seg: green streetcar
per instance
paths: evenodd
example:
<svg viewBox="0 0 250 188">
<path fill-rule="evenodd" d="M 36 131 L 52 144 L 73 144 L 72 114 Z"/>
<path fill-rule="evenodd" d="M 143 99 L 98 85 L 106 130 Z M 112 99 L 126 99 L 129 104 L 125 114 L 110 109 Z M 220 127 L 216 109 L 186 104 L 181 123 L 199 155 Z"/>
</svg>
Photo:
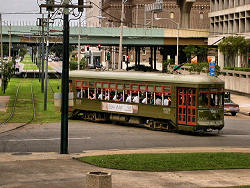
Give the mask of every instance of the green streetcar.
<svg viewBox="0 0 250 188">
<path fill-rule="evenodd" d="M 71 118 L 77 118 L 94 121 L 110 121 L 121 122 L 136 125 L 142 125 L 152 129 L 186 131 L 200 131 L 221 130 L 224 126 L 224 82 L 215 77 L 202 76 L 198 75 L 172 75 L 160 73 L 121 72 L 82 71 L 70 71 L 70 90 L 73 94 L 72 101 L 69 106 L 69 114 Z"/>
</svg>

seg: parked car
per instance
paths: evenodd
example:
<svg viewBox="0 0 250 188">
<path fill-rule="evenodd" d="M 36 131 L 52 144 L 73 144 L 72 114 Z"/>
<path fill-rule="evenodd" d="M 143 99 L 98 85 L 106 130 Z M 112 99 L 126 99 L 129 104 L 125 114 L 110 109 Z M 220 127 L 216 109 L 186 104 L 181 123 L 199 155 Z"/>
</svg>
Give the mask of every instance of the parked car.
<svg viewBox="0 0 250 188">
<path fill-rule="evenodd" d="M 234 103 L 231 99 L 225 98 L 224 103 L 224 113 L 231 113 L 232 116 L 236 116 L 236 114 L 240 111 L 239 106 L 238 104 Z"/>
</svg>

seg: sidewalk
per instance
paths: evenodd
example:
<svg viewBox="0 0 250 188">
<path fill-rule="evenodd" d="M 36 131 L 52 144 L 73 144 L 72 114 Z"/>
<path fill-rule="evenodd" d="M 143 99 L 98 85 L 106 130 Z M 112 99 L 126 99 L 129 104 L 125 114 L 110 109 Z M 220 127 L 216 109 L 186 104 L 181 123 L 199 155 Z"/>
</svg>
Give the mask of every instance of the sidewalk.
<svg viewBox="0 0 250 188">
<path fill-rule="evenodd" d="M 57 153 L 17 153 L 14 155 L 10 153 L 0 153 L 0 187 L 5 188 L 12 188 L 16 187 L 25 188 L 41 187 L 64 188 L 76 188 L 84 187 L 85 183 L 85 176 L 87 172 L 94 171 L 98 171 L 111 172 L 112 176 L 112 188 L 164 188 L 169 187 L 173 188 L 214 187 L 245 185 L 250 185 L 250 169 L 220 170 L 208 170 L 188 171 L 166 172 L 153 172 L 131 171 L 123 170 L 105 169 L 86 164 L 75 160 L 72 158 L 83 156 L 125 153 L 157 153 L 162 152 L 166 153 L 175 152 L 244 152 L 250 153 L 250 148 L 231 148 L 227 147 L 213 148 L 165 148 L 129 150 L 86 151 L 85 153 L 77 154 L 61 155 Z"/>
<path fill-rule="evenodd" d="M 232 101 L 236 103 L 237 104 L 239 104 L 240 109 L 240 113 L 242 113 L 242 114 L 250 116 L 250 97 L 242 95 L 234 94 L 231 93 L 231 97 Z"/>
</svg>

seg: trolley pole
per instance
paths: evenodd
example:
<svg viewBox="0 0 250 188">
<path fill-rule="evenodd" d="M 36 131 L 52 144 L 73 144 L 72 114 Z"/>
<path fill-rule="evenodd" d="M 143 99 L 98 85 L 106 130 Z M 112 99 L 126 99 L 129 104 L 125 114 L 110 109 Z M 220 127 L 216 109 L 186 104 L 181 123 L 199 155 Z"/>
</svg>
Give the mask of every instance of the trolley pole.
<svg viewBox="0 0 250 188">
<path fill-rule="evenodd" d="M 69 83 L 69 13 L 68 8 L 64 8 L 63 31 L 63 60 L 62 77 L 62 81 L 61 86 L 62 84 L 61 91 L 62 89 L 61 118 L 61 142 L 60 153 L 63 154 L 68 154 L 68 103 Z M 64 0 L 64 4 L 68 5 L 69 4 L 69 0 Z"/>
</svg>

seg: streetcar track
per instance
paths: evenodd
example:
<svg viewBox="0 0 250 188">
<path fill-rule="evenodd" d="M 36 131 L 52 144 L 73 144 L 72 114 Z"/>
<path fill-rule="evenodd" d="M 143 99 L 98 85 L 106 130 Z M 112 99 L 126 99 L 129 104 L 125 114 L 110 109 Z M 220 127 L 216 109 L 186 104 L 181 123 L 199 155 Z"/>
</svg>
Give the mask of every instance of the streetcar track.
<svg viewBox="0 0 250 188">
<path fill-rule="evenodd" d="M 33 113 L 32 118 L 28 121 L 18 126 L 17 126 L 14 128 L 1 132 L 0 133 L 0 134 L 7 133 L 12 131 L 17 130 L 26 126 L 27 125 L 29 125 L 34 119 L 36 115 L 35 104 L 35 102 L 33 90 L 33 85 L 31 81 L 31 87 L 30 85 L 31 91 L 31 95 L 32 103 Z M 15 97 L 14 103 L 11 114 L 10 115 L 7 120 L 4 121 L 0 123 L 0 127 L 4 125 L 10 121 L 14 116 L 17 102 L 19 91 L 22 81 L 18 86 Z"/>
</svg>

